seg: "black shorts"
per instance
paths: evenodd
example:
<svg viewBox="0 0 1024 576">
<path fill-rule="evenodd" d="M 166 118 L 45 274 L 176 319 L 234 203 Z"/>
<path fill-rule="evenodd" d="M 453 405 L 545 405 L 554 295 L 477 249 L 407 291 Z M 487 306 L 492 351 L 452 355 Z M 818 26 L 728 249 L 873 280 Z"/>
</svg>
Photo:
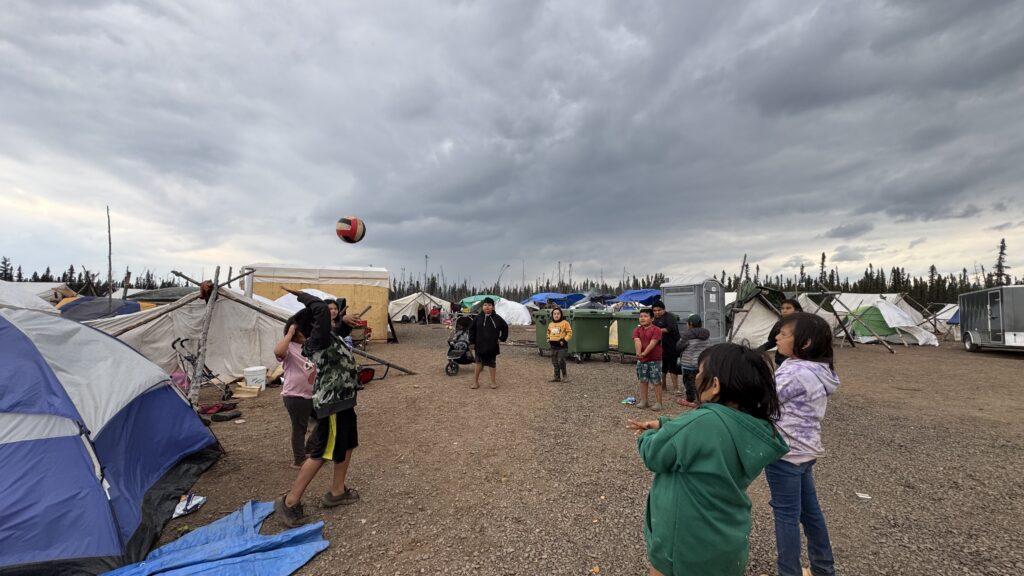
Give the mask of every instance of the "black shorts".
<svg viewBox="0 0 1024 576">
<path fill-rule="evenodd" d="M 662 365 L 662 371 L 666 374 L 681 374 L 682 371 L 678 363 L 679 354 L 670 354 L 663 350 Z"/>
<path fill-rule="evenodd" d="M 486 367 L 496 368 L 496 354 L 484 354 L 476 353 L 476 363 Z"/>
<path fill-rule="evenodd" d="M 357 417 L 354 409 L 348 409 L 317 420 L 316 428 L 311 435 L 307 444 L 310 458 L 329 460 L 339 463 L 345 460 L 346 452 L 358 447 Z"/>
</svg>

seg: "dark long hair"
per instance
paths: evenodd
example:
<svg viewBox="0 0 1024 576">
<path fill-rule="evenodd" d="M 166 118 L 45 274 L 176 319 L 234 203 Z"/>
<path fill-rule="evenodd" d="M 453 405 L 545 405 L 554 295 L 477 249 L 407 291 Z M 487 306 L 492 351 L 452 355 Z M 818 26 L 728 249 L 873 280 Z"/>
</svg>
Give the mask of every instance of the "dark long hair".
<svg viewBox="0 0 1024 576">
<path fill-rule="evenodd" d="M 720 390 L 715 402 L 721 404 L 731 404 L 741 411 L 760 419 L 775 422 L 780 417 L 780 405 L 777 394 L 773 372 L 763 355 L 747 347 L 731 343 L 721 343 L 705 350 L 699 355 L 698 364 L 701 368 L 701 377 L 696 383 L 698 397 L 709 387 L 714 379 L 718 378 Z"/>
<path fill-rule="evenodd" d="M 565 316 L 563 310 L 559 306 L 555 305 L 551 308 L 550 314 L 550 318 L 553 323 L 554 321 L 554 314 L 556 311 L 559 312 L 560 317 L 558 321 L 565 320 Z"/>
<path fill-rule="evenodd" d="M 798 300 L 794 299 L 786 299 L 781 302 L 782 305 L 789 304 L 794 308 L 796 312 L 802 312 L 803 310 L 802 306 Z"/>
<path fill-rule="evenodd" d="M 811 313 L 797 312 L 781 318 L 779 328 L 789 325 L 793 325 L 793 356 L 802 360 L 812 361 L 826 364 L 834 370 L 833 336 L 831 327 L 823 318 Z M 804 344 L 809 342 L 811 344 L 804 349 Z"/>
</svg>

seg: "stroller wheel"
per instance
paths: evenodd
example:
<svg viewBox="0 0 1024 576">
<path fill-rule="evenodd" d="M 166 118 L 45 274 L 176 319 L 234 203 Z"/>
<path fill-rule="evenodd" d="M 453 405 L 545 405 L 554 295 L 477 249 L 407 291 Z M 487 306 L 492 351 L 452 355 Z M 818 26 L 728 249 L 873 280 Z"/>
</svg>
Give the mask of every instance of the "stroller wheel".
<svg viewBox="0 0 1024 576">
<path fill-rule="evenodd" d="M 458 374 L 459 370 L 459 365 L 454 361 L 449 361 L 445 367 L 445 371 L 446 375 L 450 376 L 454 376 Z"/>
</svg>

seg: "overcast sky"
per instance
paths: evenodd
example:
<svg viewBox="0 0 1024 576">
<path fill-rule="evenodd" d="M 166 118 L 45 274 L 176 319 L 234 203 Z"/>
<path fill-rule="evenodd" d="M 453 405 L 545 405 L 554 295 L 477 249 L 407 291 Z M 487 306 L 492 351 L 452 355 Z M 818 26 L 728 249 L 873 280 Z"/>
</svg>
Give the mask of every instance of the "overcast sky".
<svg viewBox="0 0 1024 576">
<path fill-rule="evenodd" d="M 428 253 L 430 270 L 492 284 L 506 262 L 506 280 L 537 279 L 572 262 L 574 278 L 662 272 L 682 281 L 738 269 L 744 252 L 766 272 L 791 274 L 804 262 L 814 269 L 823 251 L 843 275 L 859 276 L 868 263 L 923 273 L 932 262 L 946 273 L 993 263 L 999 238 L 1008 239 L 1011 264 L 1024 263 L 1024 2 L 992 0 L 687 2 L 145 2 L 7 0 L 0 23 L 0 252 L 27 270 L 106 267 L 106 204 L 112 211 L 115 268 L 200 271 L 255 262 L 384 266 L 395 275 L 421 273 Z M 366 220 L 367 238 L 354 247 L 336 240 L 334 222 L 349 213 Z"/>
</svg>

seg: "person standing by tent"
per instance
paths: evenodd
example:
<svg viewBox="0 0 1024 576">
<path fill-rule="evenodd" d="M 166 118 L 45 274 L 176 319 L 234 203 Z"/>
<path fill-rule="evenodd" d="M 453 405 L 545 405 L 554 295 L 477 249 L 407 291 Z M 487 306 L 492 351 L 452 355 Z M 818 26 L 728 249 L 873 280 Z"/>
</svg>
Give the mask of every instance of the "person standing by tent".
<svg viewBox="0 0 1024 576">
<path fill-rule="evenodd" d="M 303 523 L 305 517 L 301 503 L 304 492 L 326 461 L 334 461 L 334 473 L 331 488 L 321 499 L 323 507 L 352 504 L 360 498 L 356 490 L 345 485 L 354 448 L 358 447 L 358 433 L 355 409 L 357 392 L 357 365 L 351 351 L 333 330 L 327 303 L 312 295 L 285 289 L 296 296 L 306 308 L 298 313 L 297 324 L 307 339 L 303 345 L 303 355 L 314 363 L 317 371 L 313 386 L 313 409 L 317 419 L 317 426 L 310 440 L 310 455 L 300 469 L 289 492 L 275 500 L 274 509 L 287 527 L 295 527 Z"/>
<path fill-rule="evenodd" d="M 509 334 L 508 323 L 494 311 L 494 300 L 489 297 L 483 299 L 480 313 L 476 315 L 469 331 L 470 346 L 475 349 L 476 361 L 475 365 L 473 389 L 479 388 L 480 375 L 484 366 L 489 368 L 492 389 L 497 388 L 496 377 L 496 358 L 500 353 L 499 342 L 505 342 Z"/>
<path fill-rule="evenodd" d="M 639 312 L 639 326 L 634 329 L 633 336 L 634 344 L 637 355 L 636 373 L 638 380 L 639 401 L 635 406 L 640 409 L 650 408 L 657 411 L 662 409 L 661 371 L 662 367 L 662 330 L 652 324 L 653 314 L 651 309 L 645 308 Z M 655 397 L 655 404 L 649 405 L 648 401 L 648 384 L 654 387 Z"/>
<path fill-rule="evenodd" d="M 565 319 L 562 309 L 555 305 L 551 310 L 550 319 L 547 328 L 547 339 L 551 349 L 554 376 L 551 382 L 559 382 L 567 378 L 566 365 L 567 349 L 573 333 L 570 323 Z"/>
<path fill-rule="evenodd" d="M 656 301 L 652 306 L 654 317 L 652 323 L 662 331 L 662 368 L 661 385 L 662 389 L 668 391 L 667 384 L 670 374 L 673 388 L 678 396 L 680 391 L 679 382 L 679 376 L 682 372 L 678 362 L 679 355 L 677 351 L 677 344 L 680 336 L 678 316 L 667 311 L 662 301 Z"/>
<path fill-rule="evenodd" d="M 825 320 L 813 314 L 799 312 L 790 314 L 783 318 L 777 340 L 778 350 L 787 359 L 776 369 L 775 378 L 781 413 L 775 426 L 791 448 L 787 455 L 765 467 L 765 475 L 771 494 L 770 502 L 774 515 L 777 550 L 777 567 L 779 576 L 800 576 L 801 572 L 801 524 L 806 537 L 811 573 L 817 576 L 833 576 L 835 572 L 833 554 L 826 522 L 817 498 L 812 468 L 824 452 L 821 441 L 821 422 L 826 412 L 828 397 L 838 389 L 839 380 L 834 370 L 831 327 Z"/>
<path fill-rule="evenodd" d="M 774 324 L 768 335 L 766 342 L 758 347 L 757 351 L 764 353 L 777 346 L 776 339 L 778 335 L 784 318 L 794 313 L 803 311 L 801 304 L 795 299 L 784 299 L 780 307 L 780 313 L 782 318 Z M 777 369 L 786 358 L 786 357 L 776 350 L 775 359 L 775 365 Z"/>
<path fill-rule="evenodd" d="M 306 339 L 298 328 L 297 315 L 293 315 L 287 321 L 284 328 L 284 337 L 274 346 L 274 354 L 284 371 L 281 395 L 291 423 L 291 445 L 293 453 L 293 468 L 300 469 L 310 450 L 306 437 L 309 423 L 313 415 L 312 393 L 316 372 L 315 367 L 302 353 L 302 347 Z"/>
</svg>

